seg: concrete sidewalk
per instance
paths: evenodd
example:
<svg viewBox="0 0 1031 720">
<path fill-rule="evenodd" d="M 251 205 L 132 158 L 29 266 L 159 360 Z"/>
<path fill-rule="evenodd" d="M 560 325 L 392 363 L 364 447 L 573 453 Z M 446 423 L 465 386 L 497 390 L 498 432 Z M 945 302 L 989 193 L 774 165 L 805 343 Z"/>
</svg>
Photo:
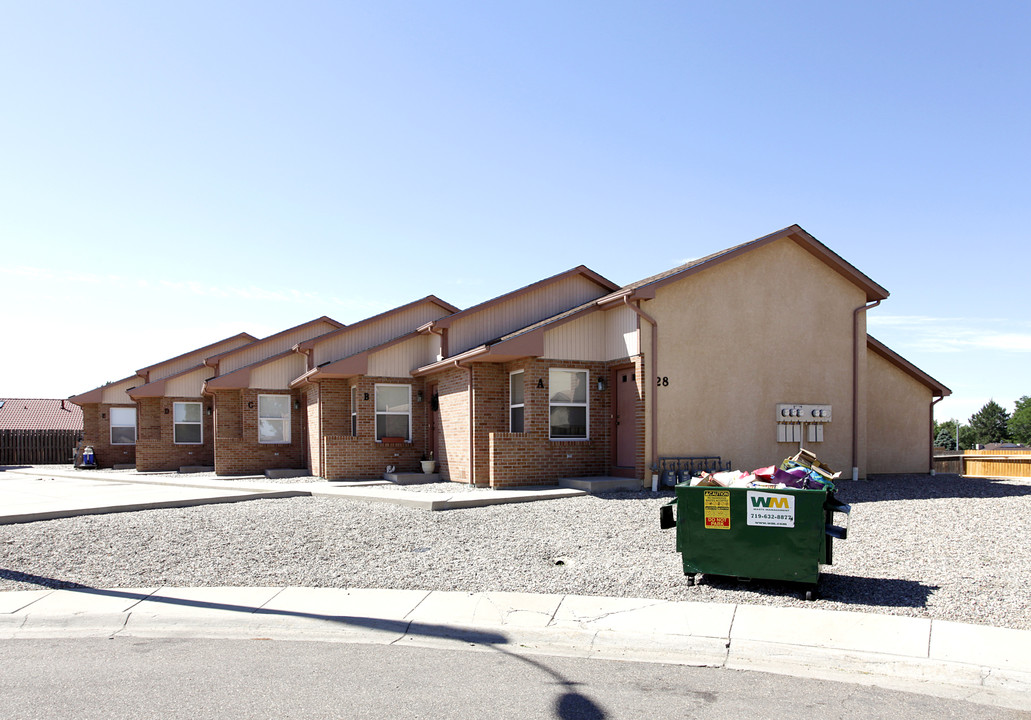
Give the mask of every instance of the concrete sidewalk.
<svg viewBox="0 0 1031 720">
<path fill-rule="evenodd" d="M 568 488 L 552 488 L 456 492 L 452 494 L 409 491 L 385 481 L 349 482 L 277 483 L 258 477 L 228 480 L 199 478 L 186 474 L 179 475 L 120 473 L 86 470 L 55 471 L 30 468 L 6 468 L 0 475 L 0 524 L 52 519 L 80 515 L 276 498 L 313 496 L 370 502 L 386 502 L 429 511 L 436 511 L 507 503 L 535 501 L 585 495 L 584 491 Z"/>
<path fill-rule="evenodd" d="M 265 588 L 167 588 L 39 590 L 0 593 L 0 639 L 91 637 L 185 637 L 292 640 L 397 644 L 438 647 L 473 646 L 477 650 L 657 662 L 771 672 L 871 685 L 1024 710 L 1031 706 L 1031 632 L 902 617 L 788 608 L 561 595 L 281 587 Z"/>
</svg>

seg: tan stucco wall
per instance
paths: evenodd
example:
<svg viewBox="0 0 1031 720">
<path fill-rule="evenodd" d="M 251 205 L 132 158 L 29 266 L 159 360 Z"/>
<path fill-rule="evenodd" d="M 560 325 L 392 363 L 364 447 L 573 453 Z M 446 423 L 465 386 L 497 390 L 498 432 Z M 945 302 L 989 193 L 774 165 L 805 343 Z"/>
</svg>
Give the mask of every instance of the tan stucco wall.
<svg viewBox="0 0 1031 720">
<path fill-rule="evenodd" d="M 930 471 L 929 462 L 931 390 L 876 353 L 869 351 L 867 359 L 870 382 L 867 387 L 868 473 L 926 473 Z"/>
<path fill-rule="evenodd" d="M 791 240 L 782 239 L 658 289 L 656 298 L 641 305 L 659 324 L 658 369 L 651 369 L 647 402 L 658 401 L 657 435 L 659 456 L 719 455 L 739 469 L 749 470 L 776 463 L 797 451 L 797 443 L 777 443 L 775 411 L 778 402 L 831 404 L 834 420 L 825 426 L 825 441 L 811 446 L 820 458 L 847 477 L 851 474 L 853 310 L 866 303 L 866 293 Z M 860 407 L 860 474 L 864 473 L 865 411 Z M 865 367 L 865 313 L 860 313 L 860 368 Z M 668 378 L 668 385 L 659 385 L 655 377 Z M 642 348 L 651 348 L 645 331 Z M 860 398 L 866 397 L 860 384 Z"/>
</svg>

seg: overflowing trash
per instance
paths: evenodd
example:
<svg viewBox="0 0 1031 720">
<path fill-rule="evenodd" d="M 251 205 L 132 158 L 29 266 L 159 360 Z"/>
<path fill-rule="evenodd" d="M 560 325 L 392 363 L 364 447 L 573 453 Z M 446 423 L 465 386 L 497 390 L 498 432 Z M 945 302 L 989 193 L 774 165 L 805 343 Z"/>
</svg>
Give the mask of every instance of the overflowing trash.
<svg viewBox="0 0 1031 720">
<path fill-rule="evenodd" d="M 835 513 L 850 517 L 851 507 L 834 498 L 835 482 L 841 475 L 819 460 L 813 452 L 802 449 L 779 464 L 744 472 L 721 468 L 697 473 L 675 485 L 675 498 L 660 508 L 660 529 L 676 528 L 676 550 L 682 554 L 683 572 L 692 586 L 698 574 L 753 579 L 781 580 L 805 585 L 805 600 L 814 599 L 821 566 L 833 564 L 833 541 L 847 539 L 848 525 L 841 527 L 834 524 Z"/>
<path fill-rule="evenodd" d="M 785 459 L 778 467 L 773 465 L 748 472 L 743 471 L 701 472 L 690 479 L 690 486 L 741 488 L 826 490 L 832 492 L 836 489 L 834 482 L 842 473 L 834 471 L 819 460 L 815 454 L 802 448 L 796 455 Z"/>
</svg>

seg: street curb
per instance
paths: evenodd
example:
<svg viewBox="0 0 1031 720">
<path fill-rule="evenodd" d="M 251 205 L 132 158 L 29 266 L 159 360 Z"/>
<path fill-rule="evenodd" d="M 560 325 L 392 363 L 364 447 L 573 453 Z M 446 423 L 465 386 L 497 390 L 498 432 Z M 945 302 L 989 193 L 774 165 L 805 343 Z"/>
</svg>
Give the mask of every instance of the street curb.
<svg viewBox="0 0 1031 720">
<path fill-rule="evenodd" d="M 184 588 L 35 590 L 0 592 L 0 639 L 91 637 L 262 639 L 386 644 L 473 649 L 484 651 L 652 662 L 764 672 L 861 684 L 1023 710 L 1031 703 L 1031 632 L 898 616 L 747 605 L 523 593 L 477 593 L 407 590 L 272 587 L 268 588 Z"/>
</svg>

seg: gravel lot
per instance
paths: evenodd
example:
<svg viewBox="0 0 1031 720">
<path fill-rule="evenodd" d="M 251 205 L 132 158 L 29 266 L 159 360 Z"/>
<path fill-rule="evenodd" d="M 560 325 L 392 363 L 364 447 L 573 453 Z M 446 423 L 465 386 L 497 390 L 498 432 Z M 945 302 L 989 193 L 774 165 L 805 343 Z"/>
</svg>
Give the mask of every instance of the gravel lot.
<svg viewBox="0 0 1031 720">
<path fill-rule="evenodd" d="M 864 482 L 840 481 L 836 497 L 853 505 L 850 539 L 835 544 L 835 563 L 821 575 L 818 601 L 804 603 L 799 587 L 787 583 L 702 577 L 698 586 L 688 587 L 672 531 L 659 530 L 659 508 L 673 493 L 623 493 L 439 512 L 335 499 L 299 498 L 100 515 L 0 527 L 0 591 L 46 587 L 267 586 L 370 587 L 473 591 L 520 591 L 810 607 L 935 618 L 1031 630 L 1031 545 L 1026 532 L 1031 514 L 1031 481 L 895 475 Z M 464 489 L 447 485 L 417 488 L 424 492 Z"/>
</svg>

